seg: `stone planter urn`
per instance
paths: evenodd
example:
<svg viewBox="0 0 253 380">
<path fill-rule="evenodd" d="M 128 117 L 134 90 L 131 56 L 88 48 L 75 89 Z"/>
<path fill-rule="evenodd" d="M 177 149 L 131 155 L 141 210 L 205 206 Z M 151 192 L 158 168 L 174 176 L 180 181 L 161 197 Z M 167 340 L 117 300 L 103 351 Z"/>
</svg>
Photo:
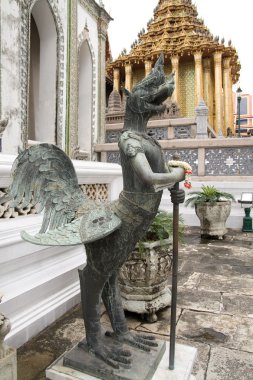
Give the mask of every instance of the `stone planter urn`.
<svg viewBox="0 0 253 380">
<path fill-rule="evenodd" d="M 124 309 L 133 312 L 141 314 L 146 314 L 147 322 L 153 322 L 157 321 L 156 312 L 161 309 L 171 304 L 171 297 L 169 275 L 172 263 L 171 252 L 171 239 L 168 238 L 161 241 L 147 242 L 142 242 L 141 249 L 136 248 L 121 269 L 119 276 L 119 283 L 122 299 Z"/>
<path fill-rule="evenodd" d="M 225 225 L 231 211 L 231 201 L 220 201 L 214 203 L 206 202 L 195 204 L 195 211 L 200 221 L 201 231 L 201 236 L 215 236 L 222 240 L 227 231 Z"/>
</svg>

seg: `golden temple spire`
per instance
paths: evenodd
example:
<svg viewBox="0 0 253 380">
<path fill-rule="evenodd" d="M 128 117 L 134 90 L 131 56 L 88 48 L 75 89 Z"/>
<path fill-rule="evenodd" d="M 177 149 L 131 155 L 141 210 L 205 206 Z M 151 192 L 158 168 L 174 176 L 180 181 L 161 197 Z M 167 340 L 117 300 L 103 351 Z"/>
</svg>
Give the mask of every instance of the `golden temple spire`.
<svg viewBox="0 0 253 380">
<path fill-rule="evenodd" d="M 150 60 L 154 62 L 162 51 L 165 56 L 165 62 L 169 62 L 171 57 L 177 55 L 181 57 L 186 56 L 193 55 L 197 52 L 202 51 L 203 58 L 207 58 L 216 52 L 221 52 L 224 58 L 231 57 L 231 73 L 234 84 L 238 80 L 239 76 L 240 66 L 236 50 L 230 43 L 226 47 L 224 39 L 219 42 L 219 38 L 213 36 L 205 25 L 203 19 L 199 18 L 196 7 L 191 0 L 159 0 L 158 4 L 154 10 L 154 15 L 147 25 L 147 32 L 143 28 L 138 35 L 138 39 L 132 44 L 131 51 L 127 54 L 121 54 L 116 61 L 111 64 L 109 68 L 124 66 L 125 63 L 132 64 L 136 64 L 143 63 Z"/>
</svg>

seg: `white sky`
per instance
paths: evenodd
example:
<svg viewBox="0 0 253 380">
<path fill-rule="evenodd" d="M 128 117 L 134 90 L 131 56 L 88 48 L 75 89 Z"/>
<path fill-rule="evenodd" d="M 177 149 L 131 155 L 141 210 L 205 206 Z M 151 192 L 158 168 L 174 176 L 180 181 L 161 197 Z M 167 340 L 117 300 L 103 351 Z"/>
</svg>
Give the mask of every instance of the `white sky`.
<svg viewBox="0 0 253 380">
<path fill-rule="evenodd" d="M 193 3 L 197 4 L 198 16 L 204 19 L 204 22 L 214 36 L 218 35 L 225 38 L 225 45 L 230 38 L 233 45 L 237 50 L 242 67 L 241 70 L 240 85 L 244 93 L 248 93 L 253 94 L 253 76 L 252 72 L 253 60 L 253 27 L 251 26 L 253 22 L 253 0 L 194 0 Z M 146 31 L 146 25 L 148 21 L 153 15 L 153 10 L 158 3 L 158 0 L 102 0 L 104 4 L 105 8 L 114 20 L 109 23 L 109 35 L 112 53 L 114 60 L 125 47 L 129 51 L 132 43 L 137 37 L 138 32 L 144 27 Z"/>
</svg>

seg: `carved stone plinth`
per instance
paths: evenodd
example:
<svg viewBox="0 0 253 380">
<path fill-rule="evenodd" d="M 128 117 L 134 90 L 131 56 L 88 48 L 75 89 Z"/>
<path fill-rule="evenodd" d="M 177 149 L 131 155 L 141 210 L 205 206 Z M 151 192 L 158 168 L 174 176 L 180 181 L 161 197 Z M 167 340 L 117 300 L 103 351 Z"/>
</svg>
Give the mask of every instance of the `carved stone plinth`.
<svg viewBox="0 0 253 380">
<path fill-rule="evenodd" d="M 6 348 L 5 356 L 1 357 L 0 358 L 0 378 L 3 380 L 17 380 L 17 367 L 16 350 L 11 348 Z"/>
<path fill-rule="evenodd" d="M 121 291 L 123 306 L 126 310 L 142 314 L 147 314 L 147 320 L 154 323 L 157 319 L 156 312 L 159 310 L 171 304 L 171 295 L 169 287 L 169 273 L 171 269 L 171 258 L 169 254 L 170 244 L 170 240 L 167 239 L 162 242 L 158 241 L 150 243 L 143 243 L 143 246 L 140 251 L 136 249 L 122 267 L 119 276 L 119 283 Z"/>
</svg>

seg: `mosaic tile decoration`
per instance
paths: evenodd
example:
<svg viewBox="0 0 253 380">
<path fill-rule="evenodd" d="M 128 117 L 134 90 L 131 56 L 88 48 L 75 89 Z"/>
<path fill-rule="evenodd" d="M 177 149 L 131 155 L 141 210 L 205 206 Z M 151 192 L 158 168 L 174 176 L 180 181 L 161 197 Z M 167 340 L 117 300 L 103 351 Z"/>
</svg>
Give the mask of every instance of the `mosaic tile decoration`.
<svg viewBox="0 0 253 380">
<path fill-rule="evenodd" d="M 242 148 L 220 148 L 206 149 L 205 154 L 205 163 L 206 175 L 211 176 L 253 176 L 253 148 L 247 147 Z"/>
<path fill-rule="evenodd" d="M 166 161 L 173 160 L 173 156 L 176 155 L 178 155 L 181 161 L 184 161 L 188 163 L 192 166 L 193 174 L 194 175 L 196 176 L 198 172 L 198 149 L 191 149 L 175 150 L 171 149 L 169 150 L 163 150 L 163 151 Z"/>
</svg>

